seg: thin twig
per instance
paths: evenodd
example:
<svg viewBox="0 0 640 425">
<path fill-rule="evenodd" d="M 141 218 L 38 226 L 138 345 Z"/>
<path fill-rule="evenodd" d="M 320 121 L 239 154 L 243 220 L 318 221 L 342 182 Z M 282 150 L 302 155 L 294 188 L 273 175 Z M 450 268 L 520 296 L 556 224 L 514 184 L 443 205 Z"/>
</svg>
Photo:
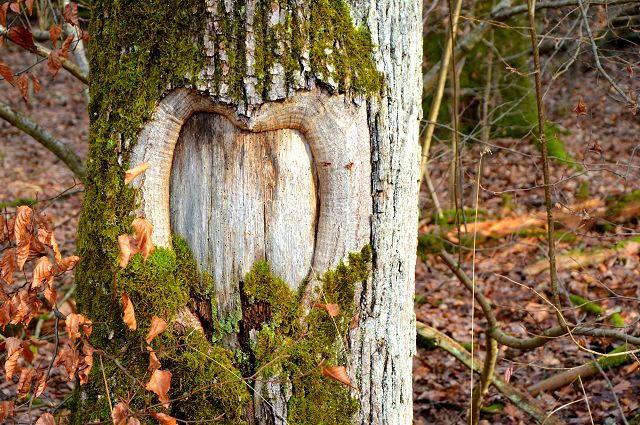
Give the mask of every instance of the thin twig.
<svg viewBox="0 0 640 425">
<path fill-rule="evenodd" d="M 545 135 L 545 127 L 544 107 L 542 101 L 541 71 L 538 44 L 535 23 L 535 0 L 527 0 L 528 7 L 529 29 L 533 54 L 535 88 L 538 124 L 539 138 L 541 148 L 544 191 L 547 221 L 547 238 L 550 276 L 550 284 L 555 308 L 560 325 L 566 326 L 565 320 L 561 312 L 561 305 L 559 296 L 554 233 L 553 208 L 550 179 L 548 151 L 547 141 Z"/>
<path fill-rule="evenodd" d="M 627 95 L 616 83 L 609 74 L 605 71 L 600 62 L 598 49 L 593 36 L 587 17 L 587 6 L 583 0 L 579 0 L 580 11 L 583 23 L 584 26 L 591 45 L 591 49 L 593 54 L 596 67 L 601 74 L 626 102 L 628 106 L 634 109 L 637 107 L 636 102 L 632 101 Z"/>
<path fill-rule="evenodd" d="M 502 394 L 517 407 L 539 422 L 543 422 L 552 425 L 560 425 L 564 423 L 558 419 L 548 414 L 531 397 L 512 386 L 494 374 L 491 377 L 491 382 L 496 388 Z M 479 362 L 471 357 L 468 352 L 459 344 L 448 336 L 429 326 L 418 321 L 416 324 L 418 335 L 432 342 L 437 346 L 450 353 L 459 361 L 476 372 L 481 374 L 481 367 Z"/>
<path fill-rule="evenodd" d="M 0 101 L 0 117 L 32 137 L 55 155 L 64 163 L 68 166 L 75 176 L 83 182 L 86 175 L 86 169 L 81 159 L 68 144 L 56 138 L 40 125 L 34 121 L 17 111 L 4 102 Z"/>
</svg>

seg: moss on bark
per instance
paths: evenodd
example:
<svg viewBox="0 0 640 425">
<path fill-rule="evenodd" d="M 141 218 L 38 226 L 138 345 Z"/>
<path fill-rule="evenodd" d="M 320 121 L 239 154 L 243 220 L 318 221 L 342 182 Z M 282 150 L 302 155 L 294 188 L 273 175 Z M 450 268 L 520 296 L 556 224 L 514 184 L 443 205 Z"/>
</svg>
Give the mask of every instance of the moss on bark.
<svg viewBox="0 0 640 425">
<path fill-rule="evenodd" d="M 171 323 L 179 310 L 193 300 L 208 302 L 215 318 L 215 286 L 210 275 L 200 273 L 185 241 L 174 238 L 173 249 L 158 248 L 145 262 L 136 254 L 125 270 L 118 270 L 118 235 L 132 232 L 131 223 L 136 205 L 136 191 L 124 184 L 124 171 L 129 168 L 130 154 L 141 128 L 152 116 L 156 104 L 172 87 L 196 86 L 206 64 L 204 36 L 208 13 L 205 2 L 197 0 L 99 1 L 92 2 L 90 57 L 90 146 L 83 213 L 79 224 L 78 253 L 82 259 L 76 270 L 79 310 L 96 323 L 91 341 L 101 354 L 103 367 L 96 358 L 88 386 L 82 387 L 74 399 L 74 423 L 110 419 L 107 390 L 113 403 L 127 399 L 133 410 L 157 403 L 156 397 L 141 391 L 138 384 L 148 381 L 148 353 L 143 342 L 154 314 Z M 347 423 L 357 406 L 345 386 L 320 375 L 319 363 L 345 364 L 347 356 L 343 343 L 353 311 L 354 283 L 366 279 L 371 254 L 368 248 L 323 277 L 323 302 L 340 304 L 341 315 L 333 319 L 323 310 L 313 309 L 302 326 L 299 294 L 292 293 L 261 264 L 248 276 L 247 297 L 267 303 L 275 314 L 257 329 L 257 337 L 246 352 L 233 352 L 220 344 L 226 332 L 237 331 L 239 317 L 214 323 L 214 330 L 206 335 L 197 329 L 167 332 L 152 342 L 164 367 L 173 371 L 170 413 L 182 419 L 210 419 L 222 415 L 222 423 L 242 423 L 242 409 L 252 398 L 245 381 L 282 377 L 291 379 L 293 390 L 289 399 L 290 422 Z M 284 66 L 288 88 L 297 88 L 293 75 L 297 72 L 342 92 L 373 94 L 380 90 L 383 82 L 371 58 L 372 44 L 366 31 L 354 27 L 343 0 L 309 1 L 303 7 L 310 11 L 310 20 L 303 20 L 289 2 L 276 1 L 283 10 L 284 22 L 275 26 L 268 23 L 272 3 L 259 2 L 254 74 L 258 76 L 260 91 L 269 90 L 274 63 Z M 239 0 L 234 16 L 220 21 L 222 30 L 217 46 L 226 46 L 225 57 L 214 58 L 217 69 L 214 86 L 232 86 L 238 102 L 242 101 L 244 83 L 247 72 L 243 2 Z M 127 291 L 135 307 L 139 328 L 133 333 L 122 322 L 121 303 L 111 301 L 118 298 Z M 276 291 L 281 298 L 269 297 L 264 288 Z M 256 376 L 242 377 L 246 370 L 260 371 Z M 276 353 L 287 355 L 275 359 Z"/>
</svg>

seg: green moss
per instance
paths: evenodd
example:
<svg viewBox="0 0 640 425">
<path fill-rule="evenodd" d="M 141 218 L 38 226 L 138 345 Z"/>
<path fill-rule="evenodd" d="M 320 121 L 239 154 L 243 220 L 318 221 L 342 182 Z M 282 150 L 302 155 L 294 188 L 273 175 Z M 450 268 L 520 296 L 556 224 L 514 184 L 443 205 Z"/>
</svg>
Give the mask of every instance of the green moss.
<svg viewBox="0 0 640 425">
<path fill-rule="evenodd" d="M 265 99 L 272 82 L 272 75 L 276 64 L 284 70 L 287 93 L 296 88 L 295 75 L 302 75 L 336 91 L 355 94 L 374 95 L 379 93 L 383 85 L 383 77 L 377 70 L 372 57 L 373 45 L 369 34 L 365 29 L 354 27 L 348 8 L 344 0 L 313 0 L 294 6 L 284 2 L 257 2 L 253 14 L 253 38 L 255 45 L 251 64 L 246 63 L 245 29 L 248 8 L 243 0 L 238 2 L 228 11 L 223 2 L 219 2 L 217 14 L 226 18 L 219 20 L 219 27 L 213 42 L 224 50 L 226 54 L 216 53 L 214 64 L 214 89 L 219 93 L 224 85 L 227 94 L 236 102 L 243 102 L 246 90 L 245 77 L 248 73 L 255 79 L 255 91 Z M 284 18 L 277 23 L 271 23 L 275 6 Z M 299 10 L 305 10 L 305 20 L 300 19 Z"/>
<path fill-rule="evenodd" d="M 245 290 L 255 303 L 267 303 L 271 311 L 271 320 L 263 324 L 252 350 L 255 360 L 254 370 L 260 370 L 263 379 L 288 378 L 291 383 L 291 395 L 288 405 L 288 422 L 298 424 L 349 424 L 358 407 L 357 400 L 351 397 L 348 387 L 321 375 L 322 366 L 344 365 L 348 354 L 343 342 L 354 312 L 353 307 L 355 284 L 367 279 L 371 260 L 371 249 L 367 246 L 359 253 L 350 255 L 348 265 L 341 263 L 335 270 L 331 270 L 322 275 L 320 289 L 317 294 L 319 303 L 338 304 L 340 311 L 338 316 L 332 317 L 323 309 L 313 307 L 306 318 L 306 325 L 301 324 L 299 307 L 301 303 L 302 291 L 295 295 L 282 280 L 271 275 L 268 265 L 259 262 L 245 278 Z"/>
<path fill-rule="evenodd" d="M 129 168 L 129 155 L 142 125 L 150 118 L 155 105 L 169 86 L 180 86 L 194 81 L 184 76 L 198 74 L 204 63 L 204 45 L 198 35 L 203 33 L 205 4 L 196 0 L 141 1 L 97 1 L 92 4 L 91 39 L 89 46 L 91 85 L 89 111 L 90 123 L 88 173 L 85 189 L 84 207 L 79 226 L 78 253 L 82 260 L 75 271 L 78 284 L 77 296 L 79 307 L 95 321 L 107 321 L 110 315 L 112 285 L 118 253 L 117 235 L 131 232 L 131 211 L 135 209 L 134 193 L 124 182 L 124 171 Z M 110 329 L 96 329 L 97 335 L 105 339 Z"/>
<path fill-rule="evenodd" d="M 578 307 L 584 311 L 588 313 L 596 315 L 600 315 L 604 313 L 604 309 L 597 304 L 587 299 L 575 294 L 570 294 L 569 297 L 571 302 Z"/>
<path fill-rule="evenodd" d="M 157 248 L 145 262 L 139 254 L 133 256 L 126 268 L 119 271 L 117 275 L 118 289 L 128 294 L 135 308 L 139 331 L 146 335 L 154 315 L 164 319 L 168 322 L 172 320 L 180 307 L 186 305 L 188 298 L 187 288 L 189 288 L 181 269 L 179 269 L 175 251 L 164 248 Z"/>
<path fill-rule="evenodd" d="M 444 245 L 442 237 L 434 233 L 426 233 L 418 236 L 418 240 L 417 253 L 422 261 L 426 261 L 430 254 L 438 254 L 444 247 Z"/>
<path fill-rule="evenodd" d="M 617 327 L 624 327 L 625 323 L 623 318 L 620 313 L 613 313 L 610 317 L 609 319 L 614 326 Z"/>
<path fill-rule="evenodd" d="M 168 352 L 162 356 L 162 360 L 165 365 L 174 375 L 172 382 L 172 394 L 176 397 L 183 396 L 175 404 L 172 409 L 172 414 L 179 418 L 194 420 L 209 420 L 222 416 L 220 423 L 233 425 L 246 423 L 242 420 L 242 408 L 250 401 L 250 394 L 240 372 L 235 365 L 233 353 L 229 350 L 210 343 L 200 331 L 192 331 L 185 336 L 168 344 Z"/>
</svg>

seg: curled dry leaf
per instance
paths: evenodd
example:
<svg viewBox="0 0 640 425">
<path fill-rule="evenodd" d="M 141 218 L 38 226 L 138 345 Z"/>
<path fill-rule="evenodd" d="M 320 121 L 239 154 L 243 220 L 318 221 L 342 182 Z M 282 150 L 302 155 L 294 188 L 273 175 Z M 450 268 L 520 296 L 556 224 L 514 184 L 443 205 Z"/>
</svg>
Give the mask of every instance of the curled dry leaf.
<svg viewBox="0 0 640 425">
<path fill-rule="evenodd" d="M 16 254 L 16 262 L 20 271 L 22 271 L 27 260 L 29 256 L 30 250 L 30 245 L 31 239 L 28 239 L 18 246 Z"/>
<path fill-rule="evenodd" d="M 6 250 L 0 262 L 0 275 L 4 281 L 5 281 L 9 284 L 13 284 L 13 275 L 14 271 L 17 266 L 16 253 L 16 248 L 11 248 Z"/>
<path fill-rule="evenodd" d="M 350 387 L 352 387 L 350 379 L 347 374 L 345 366 L 333 366 L 329 367 L 325 367 L 322 371 L 322 375 L 333 379 Z"/>
<path fill-rule="evenodd" d="M 152 240 L 151 236 L 153 229 L 153 224 L 147 220 L 143 218 L 135 218 L 131 225 L 135 231 L 138 242 L 139 249 L 145 261 L 151 253 L 155 250 Z"/>
<path fill-rule="evenodd" d="M 69 343 L 65 343 L 59 352 L 54 364 L 55 367 L 62 365 L 67 373 L 69 380 L 72 380 L 75 375 L 78 365 L 79 359 L 77 351 L 72 348 Z"/>
<path fill-rule="evenodd" d="M 13 73 L 10 69 L 10 68 L 0 61 L 0 76 L 2 76 L 10 85 L 14 85 L 14 80 Z"/>
<path fill-rule="evenodd" d="M 147 369 L 149 372 L 153 373 L 161 367 L 161 363 L 159 361 L 154 351 L 150 351 L 150 354 L 149 365 Z"/>
<path fill-rule="evenodd" d="M 48 412 L 41 415 L 36 422 L 35 425 L 55 425 L 55 421 L 53 415 Z"/>
<path fill-rule="evenodd" d="M 31 233 L 32 227 L 33 210 L 27 206 L 19 206 L 16 211 L 15 215 L 14 232 L 14 238 L 18 246 L 22 245 L 25 242 L 29 239 Z"/>
<path fill-rule="evenodd" d="M 21 47 L 30 51 L 35 51 L 36 48 L 31 31 L 27 28 L 21 25 L 15 25 L 10 28 L 9 29 L 7 34 L 9 39 L 16 44 Z"/>
<path fill-rule="evenodd" d="M 25 3 L 25 5 L 27 9 L 28 15 L 31 15 L 33 11 L 33 7 L 35 2 L 35 0 L 26 0 Z"/>
<path fill-rule="evenodd" d="M 149 382 L 146 384 L 145 389 L 153 392 L 157 395 L 159 400 L 163 403 L 170 401 L 167 394 L 170 388 L 170 384 L 172 373 L 168 370 L 158 370 L 160 369 L 154 371 Z"/>
<path fill-rule="evenodd" d="M 3 421 L 12 415 L 15 407 L 14 401 L 12 400 L 10 401 L 4 401 L 0 402 L 0 421 Z"/>
<path fill-rule="evenodd" d="M 120 402 L 113 408 L 111 416 L 114 425 L 119 425 L 123 424 L 130 413 L 129 405 L 125 402 Z"/>
<path fill-rule="evenodd" d="M 38 377 L 34 394 L 34 398 L 38 397 L 44 392 L 48 385 L 48 381 L 47 381 L 45 372 L 43 371 L 38 374 Z"/>
<path fill-rule="evenodd" d="M 52 266 L 48 258 L 44 256 L 37 261 L 33 272 L 31 288 L 33 289 L 37 289 L 45 282 L 52 278 L 53 279 Z"/>
<path fill-rule="evenodd" d="M 120 259 L 119 266 L 124 269 L 127 266 L 130 259 L 135 253 L 139 252 L 138 247 L 134 238 L 126 234 L 118 236 L 118 241 L 120 252 Z"/>
<path fill-rule="evenodd" d="M 76 338 L 80 337 L 81 335 L 79 331 L 80 326 L 82 326 L 82 329 L 86 337 L 90 337 L 92 330 L 92 326 L 90 321 L 80 314 L 71 313 L 66 316 L 65 322 L 69 340 L 73 346 L 75 342 Z"/>
<path fill-rule="evenodd" d="M 585 115 L 587 114 L 587 109 L 586 105 L 582 99 L 580 99 L 575 109 L 574 107 L 574 111 L 576 114 L 576 116 Z"/>
<path fill-rule="evenodd" d="M 18 384 L 16 390 L 18 395 L 18 399 L 21 399 L 27 396 L 28 394 L 34 379 L 36 376 L 36 370 L 32 368 L 24 368 L 21 372 Z"/>
<path fill-rule="evenodd" d="M 68 53 L 75 36 L 75 34 L 69 34 L 63 43 L 61 48 L 60 51 L 60 56 L 62 56 L 66 58 L 68 58 L 69 53 Z"/>
<path fill-rule="evenodd" d="M 30 77 L 32 82 L 33 88 L 35 93 L 37 94 L 39 93 L 41 89 L 41 85 L 40 82 L 35 75 L 36 74 L 30 73 Z"/>
<path fill-rule="evenodd" d="M 166 414 L 162 413 L 151 413 L 151 415 L 154 419 L 158 420 L 161 425 L 177 425 L 177 420 L 174 418 Z"/>
<path fill-rule="evenodd" d="M 123 316 L 123 320 L 126 325 L 132 330 L 136 330 L 137 326 L 134 309 L 133 305 L 127 293 L 124 293 L 122 298 Z"/>
<path fill-rule="evenodd" d="M 15 80 L 16 84 L 25 103 L 28 103 L 29 97 L 29 81 L 28 76 L 26 73 L 21 75 Z"/>
<path fill-rule="evenodd" d="M 7 351 L 7 357 L 5 363 L 5 372 L 6 380 L 10 381 L 14 374 L 16 369 L 17 363 L 22 353 L 21 345 L 22 341 L 19 339 L 14 337 L 10 337 L 6 339 L 5 343 Z"/>
<path fill-rule="evenodd" d="M 144 162 L 130 169 L 125 172 L 125 179 L 124 177 L 125 184 L 129 184 L 131 182 L 139 175 L 145 172 L 149 167 L 150 166 L 148 162 Z"/>
<path fill-rule="evenodd" d="M 134 417 L 130 417 L 127 422 L 127 425 L 141 425 L 139 420 L 138 419 Z"/>
<path fill-rule="evenodd" d="M 84 385 L 88 383 L 89 375 L 92 368 L 93 362 L 93 355 L 95 348 L 85 340 L 83 340 L 83 345 L 82 354 L 79 359 L 77 370 L 80 385 Z"/>
<path fill-rule="evenodd" d="M 330 316 L 335 317 L 339 315 L 340 313 L 340 309 L 338 304 L 323 304 L 317 303 L 313 306 L 324 310 L 326 310 L 329 314 Z"/>
<path fill-rule="evenodd" d="M 161 333 L 166 329 L 168 325 L 163 319 L 153 315 L 150 329 L 146 339 L 148 345 L 155 337 Z"/>
<path fill-rule="evenodd" d="M 60 49 L 53 49 L 48 56 L 47 61 L 47 68 L 51 76 L 52 81 L 56 77 L 60 69 L 62 68 L 62 64 L 60 60 Z"/>
<path fill-rule="evenodd" d="M 65 272 L 74 268 L 79 261 L 81 259 L 77 256 L 70 256 L 64 258 L 57 262 L 57 270 L 60 272 Z"/>
<path fill-rule="evenodd" d="M 78 8 L 77 4 L 73 2 L 70 2 L 65 5 L 63 13 L 63 17 L 66 22 L 75 26 L 78 26 Z"/>
<path fill-rule="evenodd" d="M 50 27 L 49 31 L 50 37 L 52 43 L 52 47 L 55 51 L 56 48 L 58 39 L 59 39 L 62 32 L 62 28 L 59 24 L 54 24 Z"/>
</svg>

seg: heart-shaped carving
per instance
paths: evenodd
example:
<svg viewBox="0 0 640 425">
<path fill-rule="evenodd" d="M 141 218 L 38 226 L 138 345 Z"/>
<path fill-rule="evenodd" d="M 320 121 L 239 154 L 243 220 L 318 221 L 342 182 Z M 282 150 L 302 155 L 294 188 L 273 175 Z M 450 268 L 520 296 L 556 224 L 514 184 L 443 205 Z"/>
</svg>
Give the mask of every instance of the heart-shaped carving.
<svg viewBox="0 0 640 425">
<path fill-rule="evenodd" d="M 227 242 L 227 250 L 239 250 L 233 257 L 242 259 L 242 266 L 260 258 L 255 253 L 263 249 L 274 270 L 286 270 L 284 278 L 290 272 L 293 280 L 308 268 L 307 257 L 311 255 L 311 282 L 307 287 L 307 294 L 311 294 L 318 285 L 312 277 L 336 265 L 351 252 L 359 250 L 371 239 L 370 217 L 373 207 L 371 193 L 371 151 L 366 103 L 357 105 L 340 95 L 334 95 L 318 90 L 298 92 L 285 101 L 267 103 L 241 114 L 233 107 L 192 90 L 178 88 L 160 101 L 153 118 L 141 131 L 132 155 L 131 166 L 149 161 L 150 168 L 135 181 L 140 190 L 140 207 L 136 213 L 154 223 L 153 242 L 159 246 L 171 246 L 172 224 L 187 233 L 199 221 L 219 214 L 217 228 L 227 227 L 212 234 L 201 228 L 193 232 L 192 249 L 201 269 L 207 269 L 212 260 L 208 253 Z M 277 205 L 298 211 L 280 211 L 281 215 L 270 213 L 261 215 L 270 220 L 282 219 L 299 220 L 289 232 L 315 230 L 315 243 L 307 235 L 286 242 L 294 245 L 286 249 L 296 251 L 294 246 L 301 242 L 299 259 L 294 260 L 286 255 L 276 255 L 277 249 L 269 250 L 267 244 L 275 239 L 252 233 L 260 230 L 253 227 L 259 202 L 269 199 L 265 194 L 271 188 L 287 195 Z M 215 122 L 216 142 L 207 149 L 217 158 L 206 161 L 189 161 L 179 152 L 176 167 L 185 170 L 175 174 L 172 190 L 171 181 L 174 152 L 184 124 L 197 112 L 205 112 L 203 120 Z M 228 204 L 240 210 L 229 217 L 228 206 L 213 205 L 214 193 L 222 194 L 240 178 L 254 180 L 256 185 L 251 191 L 262 194 L 247 205 L 237 200 Z M 226 188 L 213 188 L 214 180 L 197 180 L 202 171 L 188 167 L 220 167 L 229 164 L 240 164 L 243 158 L 249 160 L 242 172 L 220 172 L 215 179 L 215 184 Z M 282 183 L 283 170 L 297 168 L 294 158 L 303 158 L 302 146 L 308 159 L 292 174 L 297 182 L 290 186 Z M 207 137 L 198 134 L 198 125 L 185 149 L 195 149 L 186 156 L 196 157 L 198 146 L 207 146 Z M 218 299 L 219 317 L 226 317 L 237 308 L 237 297 L 231 296 L 228 300 Z M 242 228 L 242 232 L 249 232 L 242 244 L 236 245 L 244 234 L 225 241 L 236 228 L 244 213 L 252 217 Z M 220 276 L 215 288 L 222 294 L 229 293 L 227 271 L 213 273 Z M 267 153 L 282 157 L 262 164 L 264 170 L 252 177 L 247 177 Z M 252 257 L 244 257 L 244 247 L 249 246 L 255 237 Z M 229 192 L 239 196 L 249 190 L 245 185 Z M 286 227 L 282 225 L 263 224 L 262 229 Z M 171 191 L 189 191 L 193 195 L 170 194 Z M 378 190 L 386 190 L 387 182 L 378 182 Z M 305 189 L 299 181 L 309 179 L 309 185 Z M 297 207 L 295 199 L 304 199 L 304 203 Z M 231 155 L 236 159 L 224 159 L 217 156 Z M 290 193 L 298 186 L 302 188 L 299 193 Z M 291 267 L 291 261 L 299 262 L 299 266 Z M 187 183 L 185 173 L 193 176 Z M 312 176 L 317 176 L 317 187 L 313 182 Z M 224 216 L 236 223 L 226 223 Z M 192 196 L 203 198 L 199 201 L 193 200 Z M 196 207 L 204 210 L 195 214 Z M 190 187 L 202 184 L 205 188 Z M 317 203 L 312 199 L 317 193 Z M 293 281 L 294 288 L 300 281 Z M 190 214 L 198 219 L 189 219 Z"/>
<path fill-rule="evenodd" d="M 295 289 L 310 272 L 314 249 L 317 218 L 317 185 L 311 152 L 303 135 L 297 130 L 285 129 L 254 133 L 238 128 L 225 117 L 219 114 L 195 113 L 184 125 L 174 153 L 171 175 L 170 216 L 172 232 L 185 238 L 200 265 L 213 276 L 217 289 L 218 305 L 230 306 L 236 298 L 238 283 L 257 260 L 269 261 L 274 274 L 282 278 Z"/>
</svg>

